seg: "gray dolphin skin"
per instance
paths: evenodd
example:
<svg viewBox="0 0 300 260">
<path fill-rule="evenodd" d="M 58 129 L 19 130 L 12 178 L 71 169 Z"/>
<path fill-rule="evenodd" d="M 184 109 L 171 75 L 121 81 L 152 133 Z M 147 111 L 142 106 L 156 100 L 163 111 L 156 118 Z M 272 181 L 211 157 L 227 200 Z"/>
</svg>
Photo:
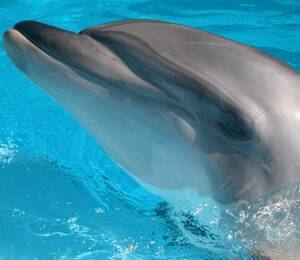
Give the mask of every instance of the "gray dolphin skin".
<svg viewBox="0 0 300 260">
<path fill-rule="evenodd" d="M 209 196 L 222 203 L 228 203 L 239 199 L 252 200 L 281 187 L 300 182 L 300 74 L 283 62 L 255 48 L 200 30 L 166 22 L 147 20 L 126 20 L 87 28 L 78 34 L 33 21 L 20 22 L 3 35 L 4 48 L 12 61 L 26 76 L 54 99 L 85 128 L 114 161 L 123 168 L 143 186 L 155 193 L 183 191 L 187 188 L 197 191 L 200 195 Z"/>
</svg>

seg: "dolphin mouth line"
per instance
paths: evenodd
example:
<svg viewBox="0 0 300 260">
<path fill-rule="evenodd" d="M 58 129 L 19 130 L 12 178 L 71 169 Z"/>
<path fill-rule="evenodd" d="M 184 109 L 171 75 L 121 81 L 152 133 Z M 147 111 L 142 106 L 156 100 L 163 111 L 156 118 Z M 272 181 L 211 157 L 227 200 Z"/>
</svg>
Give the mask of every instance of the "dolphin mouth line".
<svg viewBox="0 0 300 260">
<path fill-rule="evenodd" d="M 187 113 L 189 117 L 198 122 L 197 116 L 187 107 L 169 98 L 151 96 L 143 93 L 137 92 L 131 89 L 125 84 L 118 84 L 106 78 L 102 77 L 89 69 L 79 65 L 78 63 L 70 61 L 63 57 L 50 50 L 46 44 L 39 42 L 34 40 L 34 37 L 24 30 L 23 31 L 22 26 L 18 26 L 24 22 L 20 22 L 15 25 L 12 30 L 16 31 L 22 35 L 28 41 L 41 51 L 50 57 L 68 66 L 70 66 L 90 75 L 98 79 L 114 86 L 115 87 L 122 89 L 135 94 L 140 95 L 146 98 L 154 99 L 160 102 L 169 104 L 175 106 L 180 109 Z M 66 31 L 55 27 L 54 28 L 62 32 L 66 32 L 78 36 L 79 34 L 70 31 Z M 90 41 L 95 42 L 94 38 L 84 35 L 79 36 L 85 38 Z M 132 73 L 136 74 L 132 70 Z M 109 50 L 113 52 L 110 48 Z M 116 55 L 118 54 L 113 53 Z"/>
<path fill-rule="evenodd" d="M 70 61 L 63 57 L 50 50 L 46 44 L 34 40 L 34 35 L 30 35 L 27 31 L 22 28 L 22 24 L 22 22 L 15 24 L 12 30 L 19 33 L 27 40 L 37 48 L 45 54 L 54 59 L 68 66 L 70 66 L 90 75 L 98 79 L 114 86 L 135 94 L 140 95 L 146 98 L 154 99 L 160 102 L 169 104 L 177 107 L 187 113 L 189 117 L 198 122 L 197 116 L 187 107 L 169 98 L 151 96 L 144 93 L 138 92 L 133 90 L 125 84 L 118 84 L 106 78 L 102 77 L 89 69 L 79 65 L 78 63 Z M 75 33 L 71 31 L 67 31 L 59 28 L 52 27 L 59 31 L 78 36 L 79 34 Z M 95 42 L 95 40 L 88 36 L 80 34 L 80 37 L 87 39 L 92 42 Z M 116 55 L 113 51 L 114 50 L 108 49 Z M 103 44 L 97 41 L 97 44 Z M 131 70 L 132 73 L 136 74 Z"/>
</svg>

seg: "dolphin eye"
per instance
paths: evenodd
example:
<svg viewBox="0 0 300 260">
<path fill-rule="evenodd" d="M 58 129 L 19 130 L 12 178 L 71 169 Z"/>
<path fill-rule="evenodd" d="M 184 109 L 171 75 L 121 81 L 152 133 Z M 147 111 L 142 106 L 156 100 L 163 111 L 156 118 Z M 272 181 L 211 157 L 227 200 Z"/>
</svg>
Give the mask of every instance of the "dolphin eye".
<svg viewBox="0 0 300 260">
<path fill-rule="evenodd" d="M 243 142 L 247 142 L 253 139 L 254 135 L 243 126 L 237 122 L 237 121 L 230 117 L 231 118 L 226 117 L 228 118 L 221 118 L 224 120 L 219 121 L 218 124 L 221 130 L 225 136 L 236 139 L 237 140 Z"/>
</svg>

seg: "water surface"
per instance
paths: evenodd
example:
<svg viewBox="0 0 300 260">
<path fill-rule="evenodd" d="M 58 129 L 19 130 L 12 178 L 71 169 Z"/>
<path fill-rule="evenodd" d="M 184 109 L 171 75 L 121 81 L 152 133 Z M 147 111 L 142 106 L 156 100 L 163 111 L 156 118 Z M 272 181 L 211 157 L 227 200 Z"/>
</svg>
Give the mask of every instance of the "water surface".
<svg viewBox="0 0 300 260">
<path fill-rule="evenodd" d="M 209 198 L 201 198 L 191 195 L 175 204 L 168 204 L 162 199 L 147 192 L 115 165 L 84 130 L 59 106 L 21 74 L 7 58 L 1 45 L 0 50 L 1 63 L 0 98 L 0 259 L 7 259 L 250 259 L 250 254 L 256 254 L 256 250 L 269 251 L 281 259 L 300 255 L 300 211 L 299 186 L 283 190 L 251 203 L 241 202 L 226 208 Z M 174 22 L 206 30 L 261 49 L 281 59 L 300 71 L 300 2 L 296 0 L 250 0 L 246 1 L 228 0 L 197 1 L 171 0 L 107 0 L 103 1 L 79 0 L 68 1 L 40 0 L 0 0 L 1 34 L 20 20 L 35 20 L 77 32 L 86 27 L 122 19 L 156 19 Z"/>
</svg>

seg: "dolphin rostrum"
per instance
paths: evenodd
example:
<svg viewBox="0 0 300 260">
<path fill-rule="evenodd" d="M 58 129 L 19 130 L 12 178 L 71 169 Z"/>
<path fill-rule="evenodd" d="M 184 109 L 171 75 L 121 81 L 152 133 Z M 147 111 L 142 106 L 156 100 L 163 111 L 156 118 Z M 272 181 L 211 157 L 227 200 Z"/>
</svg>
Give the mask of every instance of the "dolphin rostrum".
<svg viewBox="0 0 300 260">
<path fill-rule="evenodd" d="M 255 48 L 200 30 L 166 22 L 147 20 L 128 20 L 105 24 L 85 29 L 78 34 L 33 21 L 20 22 L 4 34 L 3 43 L 8 56 L 25 75 L 53 98 L 73 116 L 93 137 L 112 159 L 122 167 L 143 186 L 154 192 L 182 190 L 186 187 L 225 203 L 240 199 L 252 200 L 282 186 L 300 181 L 300 74 L 283 62 Z"/>
</svg>

